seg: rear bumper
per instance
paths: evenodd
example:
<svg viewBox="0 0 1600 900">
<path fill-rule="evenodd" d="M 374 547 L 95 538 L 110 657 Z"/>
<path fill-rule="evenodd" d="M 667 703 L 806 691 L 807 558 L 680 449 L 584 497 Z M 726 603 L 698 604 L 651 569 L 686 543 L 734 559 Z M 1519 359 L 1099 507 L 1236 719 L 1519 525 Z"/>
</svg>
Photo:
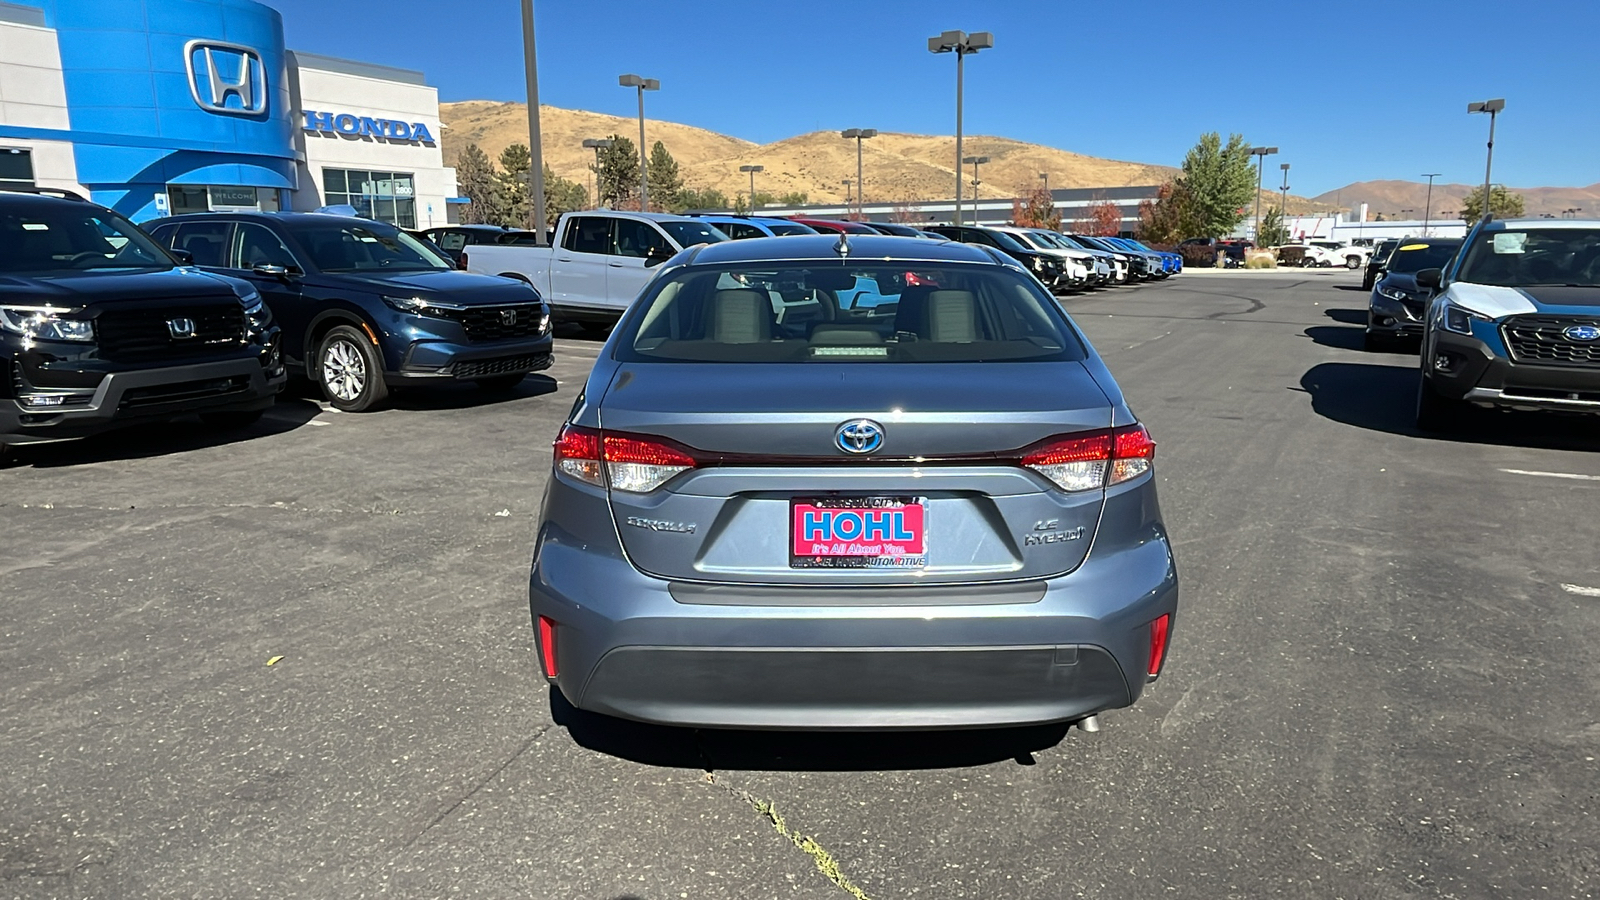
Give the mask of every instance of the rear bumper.
<svg viewBox="0 0 1600 900">
<path fill-rule="evenodd" d="M 970 600 L 930 593 L 920 604 L 916 586 L 891 604 L 878 598 L 856 605 L 818 603 L 813 590 L 793 605 L 745 605 L 641 573 L 600 534 L 570 534 L 548 512 L 562 500 L 552 495 L 539 533 L 530 580 L 530 612 L 554 620 L 557 675 L 550 679 L 577 708 L 635 720 L 684 726 L 777 729 L 915 729 L 989 727 L 1065 721 L 1135 703 L 1147 681 L 1151 621 L 1176 612 L 1179 585 L 1170 546 L 1158 523 L 1136 535 L 1130 496 L 1129 527 L 1119 527 L 1111 500 L 1087 561 L 1066 576 L 1019 585 L 973 585 Z M 552 478 L 552 493 L 570 489 Z"/>
<path fill-rule="evenodd" d="M 87 436 L 137 422 L 167 419 L 190 413 L 220 411 L 247 411 L 270 407 L 287 380 L 281 368 L 271 378 L 255 356 L 227 361 L 110 373 L 103 377 L 86 402 L 70 406 L 42 408 L 25 407 L 16 399 L 0 400 L 0 442 L 16 444 L 40 443 Z"/>
</svg>

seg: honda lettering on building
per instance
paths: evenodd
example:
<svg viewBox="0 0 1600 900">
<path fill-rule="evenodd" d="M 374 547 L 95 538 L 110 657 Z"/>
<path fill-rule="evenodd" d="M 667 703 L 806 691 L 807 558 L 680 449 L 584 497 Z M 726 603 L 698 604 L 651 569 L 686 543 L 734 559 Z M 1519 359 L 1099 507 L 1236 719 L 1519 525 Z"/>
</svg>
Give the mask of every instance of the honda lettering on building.
<svg viewBox="0 0 1600 900">
<path fill-rule="evenodd" d="M 322 133 L 361 138 L 371 138 L 393 142 L 417 143 L 431 145 L 436 141 L 425 123 L 418 122 L 414 123 L 349 114 L 304 110 L 304 131 L 311 133 Z"/>
<path fill-rule="evenodd" d="M 216 114 L 244 116 L 256 116 L 266 112 L 268 95 L 266 73 L 261 54 L 255 49 L 247 46 L 219 41 L 191 40 L 185 46 L 184 58 L 192 97 L 200 108 Z"/>
</svg>

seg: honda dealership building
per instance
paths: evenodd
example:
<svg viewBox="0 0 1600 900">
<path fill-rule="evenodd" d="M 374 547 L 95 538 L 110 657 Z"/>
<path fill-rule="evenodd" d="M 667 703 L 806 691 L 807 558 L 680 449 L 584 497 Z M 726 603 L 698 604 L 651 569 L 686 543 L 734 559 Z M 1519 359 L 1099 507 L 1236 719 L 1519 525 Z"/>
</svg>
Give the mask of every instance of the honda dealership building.
<svg viewBox="0 0 1600 900">
<path fill-rule="evenodd" d="M 422 73 L 287 50 L 279 12 L 253 0 L 11 0 L 0 3 L 0 184 L 73 189 L 140 222 L 160 215 L 214 209 L 309 210 L 336 205 L 353 205 L 360 214 L 414 229 L 447 223 L 457 202 L 454 170 L 442 165 L 437 90 L 427 85 Z"/>
</svg>

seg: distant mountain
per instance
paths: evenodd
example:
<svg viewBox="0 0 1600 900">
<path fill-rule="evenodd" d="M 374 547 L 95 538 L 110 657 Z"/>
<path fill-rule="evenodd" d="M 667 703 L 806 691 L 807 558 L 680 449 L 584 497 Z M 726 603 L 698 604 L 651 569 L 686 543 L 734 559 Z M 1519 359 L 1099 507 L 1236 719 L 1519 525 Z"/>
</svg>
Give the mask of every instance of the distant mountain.
<svg viewBox="0 0 1600 900">
<path fill-rule="evenodd" d="M 762 165 L 766 170 L 757 176 L 756 189 L 777 194 L 803 191 L 811 202 L 841 202 L 846 196 L 844 180 L 856 178 L 856 147 L 836 132 L 813 132 L 763 145 L 677 123 L 647 120 L 647 142 L 662 141 L 678 162 L 685 184 L 697 188 L 713 187 L 731 196 L 749 190 L 748 175 L 739 173 L 740 165 Z M 965 138 L 963 153 L 991 157 L 980 169 L 980 196 L 1014 196 L 1041 183 L 1037 174 L 1048 171 L 1052 188 L 1125 186 L 1159 184 L 1177 171 L 1167 166 L 1103 159 L 1021 141 L 979 135 Z M 910 201 L 949 197 L 953 192 L 953 137 L 884 133 L 865 142 L 863 155 L 868 199 Z M 581 147 L 584 138 L 601 138 L 614 133 L 637 140 L 638 120 L 541 105 L 541 127 L 545 159 L 557 174 L 588 186 L 593 153 Z M 441 104 L 444 157 L 452 165 L 463 147 L 474 142 L 494 159 L 510 143 L 528 141 L 525 104 L 467 101 Z"/>
<path fill-rule="evenodd" d="M 1361 203 L 1369 203 L 1369 216 L 1381 214 L 1388 218 L 1422 218 L 1427 195 L 1427 183 L 1394 180 L 1380 180 L 1354 183 L 1313 198 L 1315 202 L 1337 206 L 1354 211 Z M 1580 215 L 1600 218 L 1600 183 L 1584 187 L 1559 187 L 1509 188 L 1524 197 L 1526 214 L 1535 217 L 1545 214 L 1560 216 L 1566 209 L 1581 209 Z M 1458 218 L 1463 198 L 1482 184 L 1435 183 L 1432 196 L 1432 215 L 1436 218 Z"/>
</svg>

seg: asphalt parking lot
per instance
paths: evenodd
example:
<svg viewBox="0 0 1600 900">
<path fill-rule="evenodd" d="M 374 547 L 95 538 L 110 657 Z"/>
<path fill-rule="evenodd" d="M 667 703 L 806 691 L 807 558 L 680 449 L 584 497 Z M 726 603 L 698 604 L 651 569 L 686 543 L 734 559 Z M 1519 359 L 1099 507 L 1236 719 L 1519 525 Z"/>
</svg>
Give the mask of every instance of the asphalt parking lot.
<svg viewBox="0 0 1600 900">
<path fill-rule="evenodd" d="M 1108 714 L 1098 735 L 1053 728 L 903 736 L 697 733 L 553 714 L 533 656 L 525 593 L 528 558 L 553 437 L 600 345 L 574 337 L 558 340 L 558 363 L 506 400 L 465 389 L 403 395 L 390 410 L 353 416 L 289 397 L 252 430 L 222 439 L 185 423 L 19 453 L 0 477 L 0 897 L 441 897 L 638 898 L 1023 897 L 1584 897 L 1600 895 L 1600 557 L 1600 425 L 1528 416 L 1491 416 L 1454 440 L 1419 435 L 1411 425 L 1416 357 L 1362 352 L 1358 272 L 1212 274 L 1067 300 L 1158 442 L 1162 500 L 1182 571 L 1184 598 L 1165 675 L 1134 709 Z"/>
</svg>

